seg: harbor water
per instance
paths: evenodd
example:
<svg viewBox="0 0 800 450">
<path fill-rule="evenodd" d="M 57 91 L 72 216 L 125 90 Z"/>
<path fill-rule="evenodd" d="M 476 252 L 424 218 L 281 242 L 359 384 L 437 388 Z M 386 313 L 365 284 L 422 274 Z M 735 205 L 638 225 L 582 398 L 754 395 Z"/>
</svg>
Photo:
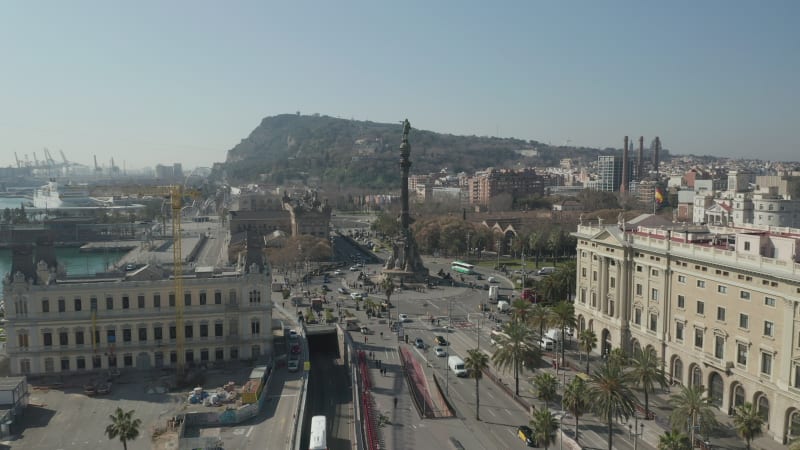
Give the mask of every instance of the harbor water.
<svg viewBox="0 0 800 450">
<path fill-rule="evenodd" d="M 72 248 L 56 248 L 56 258 L 59 263 L 65 265 L 68 276 L 92 274 L 105 271 L 109 267 L 117 262 L 127 252 L 113 251 L 94 253 L 81 253 L 78 247 Z M 8 274 L 11 269 L 11 249 L 0 249 L 0 274 L 4 277 Z M 0 300 L 3 295 L 2 290 L 0 290 Z"/>
</svg>

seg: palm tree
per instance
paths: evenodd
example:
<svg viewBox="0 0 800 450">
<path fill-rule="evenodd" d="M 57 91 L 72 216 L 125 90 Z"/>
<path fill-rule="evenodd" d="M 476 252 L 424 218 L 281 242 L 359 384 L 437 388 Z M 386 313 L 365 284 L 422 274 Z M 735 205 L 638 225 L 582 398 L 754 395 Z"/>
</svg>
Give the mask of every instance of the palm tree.
<svg viewBox="0 0 800 450">
<path fill-rule="evenodd" d="M 752 403 L 747 402 L 736 408 L 733 421 L 738 435 L 746 440 L 747 450 L 750 450 L 751 441 L 762 434 L 763 430 L 764 421 Z"/>
<path fill-rule="evenodd" d="M 557 395 L 558 381 L 555 376 L 547 372 L 540 372 L 530 380 L 533 386 L 533 390 L 535 394 L 544 404 L 544 409 L 547 409 L 547 405 L 550 401 L 554 401 Z"/>
<path fill-rule="evenodd" d="M 629 357 L 622 348 L 616 348 L 612 349 L 607 359 L 607 364 L 612 365 L 616 365 L 623 369 L 627 367 L 629 363 Z"/>
<path fill-rule="evenodd" d="M 551 318 L 549 311 L 545 306 L 540 303 L 534 305 L 531 309 L 529 322 L 531 326 L 539 328 L 539 337 L 544 336 L 545 327 L 549 326 Z M 542 343 L 540 338 L 539 343 L 539 349 L 542 350 Z"/>
<path fill-rule="evenodd" d="M 574 377 L 572 381 L 567 385 L 564 391 L 562 400 L 564 409 L 572 414 L 575 418 L 575 441 L 578 442 L 578 427 L 579 417 L 588 409 L 589 401 L 587 386 L 585 382 L 579 377 Z"/>
<path fill-rule="evenodd" d="M 539 446 L 543 446 L 545 450 L 547 450 L 549 445 L 555 442 L 555 434 L 559 427 L 559 423 L 550 410 L 546 408 L 537 410 L 533 414 L 529 424 L 532 429 L 534 440 Z"/>
<path fill-rule="evenodd" d="M 511 308 L 511 320 L 520 323 L 527 323 L 530 317 L 533 306 L 530 302 L 524 299 L 517 299 L 512 303 Z"/>
<path fill-rule="evenodd" d="M 714 414 L 711 399 L 705 395 L 705 390 L 704 386 L 694 385 L 689 387 L 683 386 L 680 392 L 671 396 L 669 402 L 673 409 L 670 418 L 670 423 L 674 429 L 679 429 L 689 425 L 690 439 L 690 443 L 695 443 L 695 429 L 698 423 L 701 423 L 708 429 L 714 428 L 717 424 Z"/>
<path fill-rule="evenodd" d="M 608 449 L 613 450 L 613 421 L 614 417 L 626 419 L 633 415 L 638 402 L 634 394 L 627 386 L 627 378 L 621 366 L 613 364 L 604 364 L 601 368 L 593 373 L 589 382 L 589 395 L 591 399 L 593 412 L 606 421 L 608 432 Z"/>
<path fill-rule="evenodd" d="M 391 297 L 395 289 L 395 286 L 393 282 L 392 278 L 387 276 L 381 282 L 381 286 L 387 298 L 387 311 L 389 319 L 391 319 Z"/>
<path fill-rule="evenodd" d="M 464 362 L 465 363 L 465 367 L 469 372 L 470 377 L 475 378 L 476 409 L 476 420 L 480 420 L 479 413 L 479 383 L 482 377 L 484 370 L 488 368 L 489 364 L 489 360 L 487 355 L 478 349 L 470 349 Z"/>
<path fill-rule="evenodd" d="M 530 364 L 532 366 L 535 361 L 540 358 L 540 354 L 532 345 L 533 334 L 524 324 L 510 322 L 503 327 L 503 333 L 509 337 L 498 336 L 498 347 L 490 359 L 500 368 L 506 370 L 512 367 L 515 380 L 515 394 L 519 396 L 519 377 L 520 367 L 526 364 Z"/>
<path fill-rule="evenodd" d="M 664 372 L 655 350 L 651 348 L 647 348 L 643 350 L 637 350 L 634 356 L 631 360 L 629 375 L 635 386 L 641 386 L 644 393 L 645 407 L 645 417 L 649 419 L 649 393 L 654 391 L 656 382 L 663 388 L 667 385 L 667 380 Z"/>
<path fill-rule="evenodd" d="M 578 335 L 579 343 L 581 350 L 586 351 L 586 374 L 589 374 L 590 367 L 589 366 L 589 356 L 592 349 L 596 348 L 597 344 L 597 336 L 593 331 L 589 329 L 585 329 Z"/>
<path fill-rule="evenodd" d="M 111 423 L 106 427 L 105 432 L 111 440 L 118 437 L 122 443 L 125 450 L 127 450 L 127 441 L 135 440 L 139 434 L 139 428 L 141 425 L 141 420 L 137 418 L 133 418 L 134 410 L 124 412 L 119 406 L 113 414 L 109 416 Z"/>
<path fill-rule="evenodd" d="M 691 448 L 688 436 L 677 430 L 669 431 L 661 435 L 659 439 L 658 450 L 690 450 Z"/>
<path fill-rule="evenodd" d="M 575 314 L 574 304 L 567 301 L 561 301 L 550 307 L 551 324 L 561 330 L 561 364 L 563 365 L 565 361 L 565 352 L 566 332 L 566 328 L 575 328 L 577 325 L 577 320 Z"/>
</svg>

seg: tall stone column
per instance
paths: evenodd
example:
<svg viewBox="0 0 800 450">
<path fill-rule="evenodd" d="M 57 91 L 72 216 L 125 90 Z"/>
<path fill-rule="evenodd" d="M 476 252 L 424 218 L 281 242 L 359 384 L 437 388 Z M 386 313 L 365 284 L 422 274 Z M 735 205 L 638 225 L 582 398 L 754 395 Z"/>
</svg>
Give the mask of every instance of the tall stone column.
<svg viewBox="0 0 800 450">
<path fill-rule="evenodd" d="M 410 125 L 407 119 L 404 122 L 404 131 L 402 141 L 400 146 L 401 160 L 400 158 L 401 176 L 401 205 L 402 209 L 401 214 L 401 226 L 404 232 L 408 230 L 410 224 L 409 209 L 409 197 L 408 186 L 409 170 L 411 166 L 411 163 L 409 159 L 410 153 L 410 145 L 408 142 L 408 129 L 410 129 Z"/>
</svg>

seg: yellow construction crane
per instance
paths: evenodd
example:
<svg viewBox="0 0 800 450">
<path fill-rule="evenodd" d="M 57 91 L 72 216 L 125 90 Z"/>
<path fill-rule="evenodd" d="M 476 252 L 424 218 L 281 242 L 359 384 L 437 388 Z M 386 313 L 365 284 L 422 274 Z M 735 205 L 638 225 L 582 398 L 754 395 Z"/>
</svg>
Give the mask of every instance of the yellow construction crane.
<svg viewBox="0 0 800 450">
<path fill-rule="evenodd" d="M 185 368 L 186 364 L 185 345 L 184 311 L 183 262 L 181 240 L 181 214 L 183 206 L 183 197 L 188 196 L 194 198 L 200 197 L 200 192 L 192 189 L 187 189 L 180 185 L 160 186 L 127 186 L 109 186 L 99 189 L 107 189 L 115 194 L 126 195 L 136 194 L 140 196 L 169 197 L 171 210 L 173 245 L 173 274 L 175 302 L 176 344 L 177 363 L 176 368 L 176 378 L 179 384 L 185 377 Z M 95 345 L 94 338 L 96 326 L 96 305 L 92 306 L 92 323 L 93 329 L 92 333 L 93 345 Z"/>
</svg>

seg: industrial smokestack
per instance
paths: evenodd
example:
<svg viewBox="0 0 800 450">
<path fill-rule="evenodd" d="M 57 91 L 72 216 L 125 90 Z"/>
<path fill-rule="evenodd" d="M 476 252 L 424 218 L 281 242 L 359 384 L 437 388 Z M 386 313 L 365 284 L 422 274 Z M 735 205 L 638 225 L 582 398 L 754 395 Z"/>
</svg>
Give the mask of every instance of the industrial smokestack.
<svg viewBox="0 0 800 450">
<path fill-rule="evenodd" d="M 653 156 L 654 170 L 658 175 L 659 169 L 659 155 L 661 146 L 660 139 L 657 135 L 655 138 L 654 152 Z"/>
<path fill-rule="evenodd" d="M 629 143 L 628 136 L 624 136 L 624 140 L 622 168 L 622 182 L 620 188 L 620 193 L 624 193 L 627 191 L 628 179 L 628 167 L 629 147 Z"/>
<path fill-rule="evenodd" d="M 644 168 L 643 161 L 643 143 L 644 139 L 643 136 L 640 136 L 639 141 L 639 147 L 637 157 L 637 177 L 638 181 L 644 180 L 644 176 L 643 172 Z"/>
</svg>

